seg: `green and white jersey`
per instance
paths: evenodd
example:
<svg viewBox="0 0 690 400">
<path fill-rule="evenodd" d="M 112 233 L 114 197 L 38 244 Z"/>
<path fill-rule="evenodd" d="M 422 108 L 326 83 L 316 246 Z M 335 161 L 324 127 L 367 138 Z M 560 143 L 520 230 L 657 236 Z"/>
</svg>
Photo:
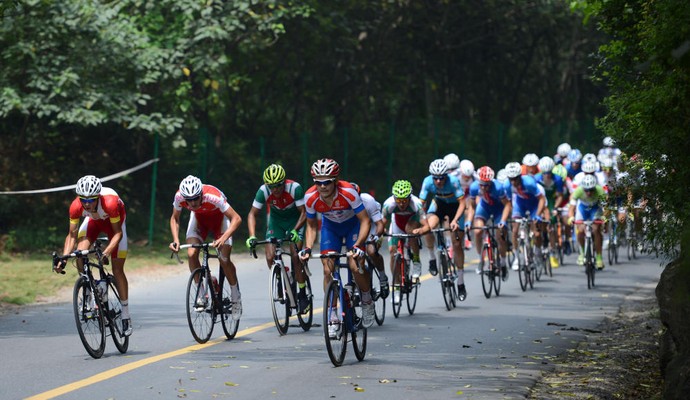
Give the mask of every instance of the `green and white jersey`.
<svg viewBox="0 0 690 400">
<path fill-rule="evenodd" d="M 268 203 L 268 208 L 269 218 L 276 218 L 286 220 L 295 220 L 299 217 L 300 213 L 297 207 L 304 206 L 304 190 L 300 184 L 287 178 L 285 182 L 285 187 L 282 193 L 278 196 L 273 195 L 267 185 L 262 185 L 258 190 L 252 205 L 254 208 L 261 209 Z"/>
</svg>

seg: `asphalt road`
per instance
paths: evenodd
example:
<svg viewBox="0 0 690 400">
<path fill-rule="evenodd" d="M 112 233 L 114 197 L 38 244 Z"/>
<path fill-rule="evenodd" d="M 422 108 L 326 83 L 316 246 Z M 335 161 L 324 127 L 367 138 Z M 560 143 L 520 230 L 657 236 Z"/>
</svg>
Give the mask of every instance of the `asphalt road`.
<svg viewBox="0 0 690 400">
<path fill-rule="evenodd" d="M 287 335 L 280 337 L 273 323 L 268 298 L 268 271 L 264 261 L 235 255 L 242 289 L 244 312 L 236 339 L 227 342 L 218 324 L 209 343 L 199 346 L 190 335 L 185 316 L 186 265 L 172 276 L 130 287 L 130 306 L 135 328 L 128 353 L 121 355 L 109 341 L 103 359 L 92 359 L 84 350 L 77 335 L 70 303 L 26 307 L 17 313 L 0 317 L 0 383 L 2 399 L 36 398 L 93 399 L 189 398 L 194 399 L 223 398 L 250 399 L 285 398 L 315 399 L 414 398 L 435 399 L 466 398 L 478 399 L 523 398 L 542 371 L 552 369 L 551 358 L 575 346 L 583 336 L 583 330 L 596 328 L 605 317 L 615 314 L 626 296 L 656 283 L 662 270 L 657 259 L 645 257 L 608 268 L 597 274 L 597 288 L 588 291 L 583 268 L 574 265 L 574 256 L 567 257 L 567 265 L 555 270 L 553 278 L 544 277 L 533 289 L 522 292 L 515 272 L 503 286 L 500 297 L 484 298 L 479 277 L 474 272 L 476 252 L 470 250 L 465 277 L 469 297 L 454 310 L 446 311 L 437 278 L 425 274 L 421 285 L 416 312 L 410 317 L 404 306 L 400 318 L 394 319 L 388 303 L 385 324 L 369 328 L 366 360 L 358 363 L 350 346 L 343 367 L 333 367 L 327 355 L 321 326 L 322 274 L 318 261 L 311 264 L 316 309 L 313 329 L 304 333 L 294 319 Z"/>
</svg>

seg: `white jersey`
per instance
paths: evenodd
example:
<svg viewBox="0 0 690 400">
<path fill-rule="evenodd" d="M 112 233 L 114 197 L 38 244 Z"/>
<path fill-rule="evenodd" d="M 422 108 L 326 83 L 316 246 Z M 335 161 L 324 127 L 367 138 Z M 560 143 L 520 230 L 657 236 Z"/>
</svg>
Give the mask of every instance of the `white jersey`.
<svg viewBox="0 0 690 400">
<path fill-rule="evenodd" d="M 578 187 L 581 185 L 582 180 L 586 174 L 585 172 L 578 172 L 572 180 L 572 187 L 573 191 Z M 595 172 L 594 175 L 597 179 L 597 184 L 603 188 L 606 184 L 607 179 L 604 173 L 602 172 Z"/>
<path fill-rule="evenodd" d="M 372 222 L 369 234 L 373 236 L 376 232 L 376 223 L 382 220 L 381 205 L 380 203 L 376 201 L 374 197 L 367 193 L 361 193 L 360 196 L 366 210 Z"/>
</svg>

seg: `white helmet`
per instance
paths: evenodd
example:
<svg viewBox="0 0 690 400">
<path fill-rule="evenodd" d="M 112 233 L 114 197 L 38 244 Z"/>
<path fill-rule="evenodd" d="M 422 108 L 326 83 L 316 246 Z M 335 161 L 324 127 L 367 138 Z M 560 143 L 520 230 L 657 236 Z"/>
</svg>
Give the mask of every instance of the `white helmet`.
<svg viewBox="0 0 690 400">
<path fill-rule="evenodd" d="M 539 157 L 534 153 L 527 153 L 523 158 L 522 163 L 527 166 L 537 166 L 539 162 Z"/>
<path fill-rule="evenodd" d="M 593 175 L 585 175 L 582 180 L 582 181 L 581 185 L 584 190 L 588 190 L 593 189 L 596 187 L 597 183 L 597 178 Z"/>
<path fill-rule="evenodd" d="M 580 150 L 578 149 L 572 149 L 569 153 L 567 157 L 571 162 L 580 162 L 582 158 L 582 155 Z"/>
<path fill-rule="evenodd" d="M 506 174 L 509 179 L 515 178 L 521 175 L 522 171 L 522 168 L 520 164 L 516 162 L 510 162 L 505 166 L 505 170 Z"/>
<path fill-rule="evenodd" d="M 555 163 L 553 159 L 551 157 L 545 156 L 546 157 L 542 157 L 539 161 L 539 168 L 542 173 L 550 173 L 553 169 L 555 167 Z"/>
<path fill-rule="evenodd" d="M 613 147 L 615 143 L 613 139 L 609 136 L 608 136 L 603 139 L 603 145 L 607 147 Z"/>
<path fill-rule="evenodd" d="M 557 150 L 557 154 L 562 158 L 566 158 L 570 152 L 572 150 L 570 145 L 567 143 L 563 143 L 558 146 Z"/>
<path fill-rule="evenodd" d="M 582 163 L 584 163 L 590 161 L 594 162 L 596 163 L 598 161 L 596 155 L 595 155 L 592 153 L 586 153 L 582 158 Z"/>
<path fill-rule="evenodd" d="M 471 176 L 474 174 L 475 170 L 473 163 L 469 160 L 465 159 L 460 162 L 460 170 L 462 175 L 465 176 Z"/>
<path fill-rule="evenodd" d="M 190 175 L 181 181 L 179 186 L 179 190 L 182 196 L 187 199 L 194 198 L 202 194 L 202 183 L 200 179 L 194 176 Z"/>
<path fill-rule="evenodd" d="M 443 159 L 446 163 L 449 170 L 454 170 L 460 167 L 460 160 L 458 156 L 454 153 L 448 153 Z"/>
<path fill-rule="evenodd" d="M 85 197 L 91 197 L 99 195 L 102 189 L 102 185 L 100 179 L 92 175 L 88 175 L 79 179 L 76 185 L 75 190 L 78 196 Z"/>
<path fill-rule="evenodd" d="M 600 161 L 602 169 L 603 168 L 612 168 L 613 166 L 613 160 L 609 157 L 603 157 Z"/>
<path fill-rule="evenodd" d="M 437 159 L 433 161 L 432 162 L 429 167 L 429 173 L 433 175 L 443 175 L 447 174 L 448 170 L 448 167 L 446 163 L 443 159 Z"/>
<path fill-rule="evenodd" d="M 597 163 L 590 160 L 587 160 L 582 162 L 581 169 L 583 173 L 590 174 L 595 173 L 597 168 L 596 164 Z"/>
<path fill-rule="evenodd" d="M 508 180 L 506 171 L 505 169 L 501 169 L 497 172 L 496 177 L 496 179 L 500 182 L 502 183 Z"/>
</svg>

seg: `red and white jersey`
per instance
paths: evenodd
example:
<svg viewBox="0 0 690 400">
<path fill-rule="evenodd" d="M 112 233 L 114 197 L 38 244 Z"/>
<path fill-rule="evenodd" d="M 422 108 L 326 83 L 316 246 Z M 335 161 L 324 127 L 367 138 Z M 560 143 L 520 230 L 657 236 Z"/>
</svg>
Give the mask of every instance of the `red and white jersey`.
<svg viewBox="0 0 690 400">
<path fill-rule="evenodd" d="M 69 208 L 69 216 L 71 224 L 78 224 L 81 217 L 88 217 L 94 220 L 105 220 L 109 219 L 111 223 L 124 222 L 126 215 L 124 203 L 116 192 L 112 189 L 107 187 L 103 187 L 99 196 L 98 205 L 96 211 L 92 213 L 85 210 L 78 196 L 74 199 Z"/>
<path fill-rule="evenodd" d="M 175 195 L 173 205 L 174 209 L 179 211 L 185 208 L 197 214 L 205 214 L 219 211 L 223 213 L 230 208 L 230 206 L 224 193 L 214 186 L 206 184 L 202 184 L 202 204 L 197 210 L 191 210 L 187 202 L 178 190 Z"/>
<path fill-rule="evenodd" d="M 338 181 L 333 202 L 330 206 L 322 200 L 315 185 L 309 188 L 305 195 L 305 199 L 306 213 L 308 218 L 316 218 L 316 213 L 321 213 L 324 218 L 337 223 L 341 223 L 352 218 L 356 218 L 356 214 L 364 209 L 363 203 L 355 188 L 348 182 L 342 181 Z"/>
</svg>

